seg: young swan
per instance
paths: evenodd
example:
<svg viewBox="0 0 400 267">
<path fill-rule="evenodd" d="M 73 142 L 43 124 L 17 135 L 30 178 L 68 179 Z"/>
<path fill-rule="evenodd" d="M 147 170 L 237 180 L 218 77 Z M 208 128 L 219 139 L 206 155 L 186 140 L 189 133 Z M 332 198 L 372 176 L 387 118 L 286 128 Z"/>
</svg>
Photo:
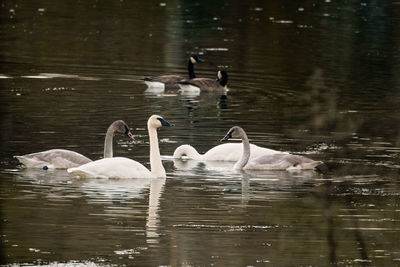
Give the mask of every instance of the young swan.
<svg viewBox="0 0 400 267">
<path fill-rule="evenodd" d="M 170 90 L 174 89 L 178 90 L 179 89 L 178 82 L 179 82 L 185 79 L 185 78 L 179 75 L 161 75 L 163 76 L 149 77 L 144 78 L 144 81 L 146 85 L 150 88 L 170 89 Z M 188 63 L 188 69 L 189 79 L 193 79 L 197 77 L 196 76 L 194 70 L 194 64 L 204 62 L 198 55 L 193 55 L 189 58 Z"/>
<path fill-rule="evenodd" d="M 29 168 L 58 169 L 65 169 L 79 166 L 87 163 L 92 161 L 92 160 L 76 152 L 70 150 L 60 149 L 53 149 L 49 150 L 20 156 L 13 156 L 16 158 L 24 165 Z M 117 120 L 112 123 L 109 127 L 106 134 L 104 146 L 104 158 L 113 157 L 113 137 L 115 132 L 124 134 L 131 139 L 133 139 L 133 136 L 130 131 L 128 126 L 125 122 L 121 120 Z"/>
<path fill-rule="evenodd" d="M 200 93 L 201 91 L 216 92 L 226 91 L 227 89 L 228 75 L 226 71 L 221 71 L 221 70 L 217 72 L 217 77 L 216 79 L 204 78 L 197 78 L 178 82 L 179 87 L 181 88 L 180 91 L 182 93 Z"/>
<path fill-rule="evenodd" d="M 199 154 L 197 150 L 193 147 L 189 145 L 182 145 L 175 149 L 173 156 L 173 158 L 180 158 L 197 160 L 202 161 L 238 161 L 243 153 L 243 146 L 239 143 L 227 143 L 225 144 L 221 144 L 212 148 L 203 154 Z M 287 153 L 261 147 L 250 143 L 250 148 L 251 152 L 250 156 L 250 160 L 254 159 L 262 155 L 274 154 L 279 153 Z"/>
<path fill-rule="evenodd" d="M 245 132 L 242 128 L 238 126 L 232 127 L 221 141 L 225 141 L 234 138 L 238 138 L 242 139 L 243 147 L 243 153 L 241 158 L 237 162 L 234 166 L 235 169 L 241 169 L 264 170 L 281 170 L 302 169 L 304 170 L 309 169 L 313 169 L 324 162 L 320 161 L 315 161 L 310 159 L 303 156 L 294 155 L 287 153 L 279 153 L 261 156 L 249 161 L 250 157 L 250 147 L 248 138 Z"/>
<path fill-rule="evenodd" d="M 148 120 L 147 124 L 150 142 L 150 162 L 151 170 L 149 170 L 139 162 L 127 158 L 121 157 L 108 158 L 102 159 L 88 163 L 76 168 L 69 168 L 67 171 L 81 177 L 86 177 L 93 178 L 97 177 L 102 178 L 145 178 L 166 177 L 166 173 L 161 161 L 157 133 L 157 128 L 164 126 L 174 126 L 166 121 L 160 116 L 156 115 L 152 115 Z"/>
</svg>

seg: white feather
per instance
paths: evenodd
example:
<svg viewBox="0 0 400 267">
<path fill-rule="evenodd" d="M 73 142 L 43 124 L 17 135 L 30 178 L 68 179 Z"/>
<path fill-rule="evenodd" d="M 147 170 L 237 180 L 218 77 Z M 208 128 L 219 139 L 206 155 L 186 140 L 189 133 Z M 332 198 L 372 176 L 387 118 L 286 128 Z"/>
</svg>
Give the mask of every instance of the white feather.
<svg viewBox="0 0 400 267">
<path fill-rule="evenodd" d="M 199 95 L 201 91 L 199 87 L 189 84 L 179 84 L 181 94 L 184 95 Z"/>
<path fill-rule="evenodd" d="M 148 169 L 138 162 L 127 158 L 119 157 L 115 157 L 113 158 L 108 158 L 97 160 L 75 168 L 71 168 L 67 170 L 70 173 L 72 173 L 80 177 L 91 178 L 149 178 L 153 177 L 152 173 Z"/>
<path fill-rule="evenodd" d="M 196 149 L 189 145 L 182 145 L 175 149 L 173 156 L 174 158 L 202 160 L 207 161 L 238 161 L 243 153 L 243 145 L 240 143 L 227 143 L 225 144 L 221 144 L 212 148 L 202 155 L 197 152 Z M 251 155 L 251 160 L 262 155 L 269 155 L 277 153 L 286 153 L 279 151 L 261 147 L 250 143 Z"/>
<path fill-rule="evenodd" d="M 154 88 L 165 89 L 165 84 L 160 82 L 144 81 L 146 85 L 150 88 Z"/>
</svg>

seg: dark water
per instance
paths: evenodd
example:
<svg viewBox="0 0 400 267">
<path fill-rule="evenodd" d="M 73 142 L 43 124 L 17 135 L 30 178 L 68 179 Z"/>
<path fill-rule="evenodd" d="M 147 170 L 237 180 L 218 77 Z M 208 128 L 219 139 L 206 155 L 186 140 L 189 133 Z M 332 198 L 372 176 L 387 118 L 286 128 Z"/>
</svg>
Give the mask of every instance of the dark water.
<svg viewBox="0 0 400 267">
<path fill-rule="evenodd" d="M 330 264 L 387 266 L 400 265 L 400 101 L 399 58 L 400 36 L 400 3 L 395 1 L 210 1 L 1 1 L 0 16 L 1 188 L 1 263 L 98 266 L 106 265 L 149 266 L 289 266 L 306 265 L 321 266 Z M 123 136 L 116 136 L 113 154 L 133 158 L 149 166 L 148 137 L 145 125 L 150 114 L 160 114 L 177 126 L 159 131 L 161 155 L 171 155 L 178 145 L 189 143 L 203 152 L 216 145 L 230 127 L 240 125 L 246 130 L 252 142 L 262 146 L 303 155 L 326 162 L 325 172 L 234 172 L 231 164 L 217 164 L 164 160 L 168 178 L 151 180 L 77 179 L 62 170 L 50 171 L 23 169 L 12 156 L 55 148 L 72 149 L 94 159 L 101 158 L 105 128 L 114 120 L 123 119 L 129 124 L 137 140 L 131 144 Z M 227 98 L 212 93 L 190 98 L 176 94 L 150 94 L 140 79 L 145 76 L 172 73 L 186 74 L 186 60 L 191 53 L 199 53 L 206 62 L 195 66 L 198 77 L 214 77 L 217 69 L 227 69 L 229 77 Z"/>
</svg>

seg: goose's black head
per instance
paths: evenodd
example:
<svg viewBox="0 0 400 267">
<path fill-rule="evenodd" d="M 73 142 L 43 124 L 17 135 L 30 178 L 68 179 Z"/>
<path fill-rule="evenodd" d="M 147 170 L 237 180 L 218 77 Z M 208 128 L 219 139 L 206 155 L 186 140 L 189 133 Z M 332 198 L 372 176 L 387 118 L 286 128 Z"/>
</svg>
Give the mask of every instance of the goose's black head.
<svg viewBox="0 0 400 267">
<path fill-rule="evenodd" d="M 217 80 L 221 85 L 222 86 L 226 86 L 228 81 L 228 75 L 226 71 L 220 70 L 217 73 Z"/>
<path fill-rule="evenodd" d="M 190 57 L 190 61 L 192 64 L 204 62 L 203 58 L 202 60 L 198 55 L 193 55 Z"/>
</svg>

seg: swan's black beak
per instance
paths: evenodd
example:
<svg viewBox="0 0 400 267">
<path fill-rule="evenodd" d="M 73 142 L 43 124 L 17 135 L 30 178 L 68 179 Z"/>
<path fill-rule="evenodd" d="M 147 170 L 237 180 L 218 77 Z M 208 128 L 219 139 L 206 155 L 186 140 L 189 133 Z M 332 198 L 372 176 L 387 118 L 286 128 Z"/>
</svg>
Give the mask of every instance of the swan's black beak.
<svg viewBox="0 0 400 267">
<path fill-rule="evenodd" d="M 133 135 L 129 130 L 126 134 L 126 136 L 132 140 L 135 140 Z"/>
<path fill-rule="evenodd" d="M 130 131 L 127 125 L 125 125 L 125 135 L 132 140 L 134 140 L 134 136 L 133 135 Z"/>
<path fill-rule="evenodd" d="M 170 123 L 162 118 L 157 118 L 161 123 L 162 126 L 170 127 L 175 126 L 174 124 Z"/>
<path fill-rule="evenodd" d="M 231 137 L 232 138 L 231 132 L 230 132 L 224 136 L 225 137 L 221 139 L 220 142 L 228 141 Z"/>
</svg>

